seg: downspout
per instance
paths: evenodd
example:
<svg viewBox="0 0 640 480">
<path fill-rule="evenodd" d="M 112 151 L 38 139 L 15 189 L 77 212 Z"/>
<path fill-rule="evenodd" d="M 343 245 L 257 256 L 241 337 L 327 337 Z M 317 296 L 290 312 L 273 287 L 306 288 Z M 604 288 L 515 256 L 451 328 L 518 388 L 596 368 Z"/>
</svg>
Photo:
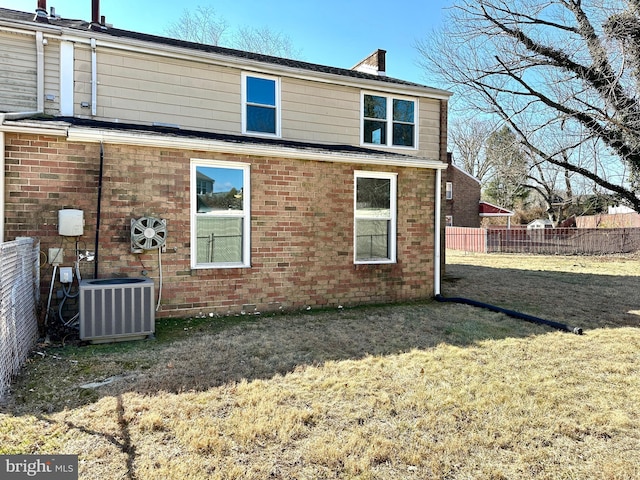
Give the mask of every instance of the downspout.
<svg viewBox="0 0 640 480">
<path fill-rule="evenodd" d="M 441 279 L 441 234 L 440 230 L 441 226 L 441 170 L 436 168 L 435 191 L 435 201 L 434 224 L 435 233 L 434 234 L 434 295 L 436 298 L 440 295 Z"/>
<path fill-rule="evenodd" d="M 96 43 L 96 39 L 92 37 L 91 42 L 91 51 L 92 49 L 91 58 L 91 112 L 92 116 L 97 116 L 97 60 Z"/>
<path fill-rule="evenodd" d="M 98 253 L 99 245 L 99 233 L 100 227 L 101 207 L 103 176 L 104 156 L 103 144 L 101 141 L 100 146 L 100 164 L 99 168 L 98 189 L 98 198 L 97 203 L 95 243 L 94 248 L 94 279 L 98 279 L 98 269 L 99 257 Z"/>
<path fill-rule="evenodd" d="M 37 110 L 40 114 L 44 112 L 44 84 L 45 86 L 44 71 L 45 62 L 44 55 L 44 49 L 45 41 L 43 31 L 36 31 L 36 51 L 37 55 L 36 62 L 37 76 L 36 80 L 37 84 Z"/>
</svg>

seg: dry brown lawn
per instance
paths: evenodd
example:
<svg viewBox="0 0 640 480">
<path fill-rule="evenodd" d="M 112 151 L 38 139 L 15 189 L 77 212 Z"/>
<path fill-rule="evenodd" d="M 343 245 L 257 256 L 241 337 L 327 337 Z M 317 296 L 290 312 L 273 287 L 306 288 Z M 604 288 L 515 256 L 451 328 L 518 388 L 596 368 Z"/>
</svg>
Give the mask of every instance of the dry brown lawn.
<svg viewBox="0 0 640 480">
<path fill-rule="evenodd" d="M 640 479 L 640 333 L 639 258 L 629 257 L 550 257 L 448 254 L 444 296 L 463 296 L 582 327 L 586 334 L 578 336 L 464 305 L 434 302 L 280 315 L 158 321 L 158 340 L 94 346 L 40 346 L 15 382 L 11 397 L 0 416 L 0 453 L 56 453 L 79 454 L 81 479 L 426 479 Z"/>
</svg>

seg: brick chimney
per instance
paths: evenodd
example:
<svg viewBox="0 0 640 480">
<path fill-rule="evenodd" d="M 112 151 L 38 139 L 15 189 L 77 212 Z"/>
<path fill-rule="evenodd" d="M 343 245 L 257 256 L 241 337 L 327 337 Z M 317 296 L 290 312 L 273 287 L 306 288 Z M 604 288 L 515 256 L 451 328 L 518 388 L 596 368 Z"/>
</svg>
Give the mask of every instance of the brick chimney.
<svg viewBox="0 0 640 480">
<path fill-rule="evenodd" d="M 382 76 L 386 76 L 386 50 L 378 49 L 369 56 L 361 61 L 353 67 L 352 66 L 351 70 Z"/>
</svg>

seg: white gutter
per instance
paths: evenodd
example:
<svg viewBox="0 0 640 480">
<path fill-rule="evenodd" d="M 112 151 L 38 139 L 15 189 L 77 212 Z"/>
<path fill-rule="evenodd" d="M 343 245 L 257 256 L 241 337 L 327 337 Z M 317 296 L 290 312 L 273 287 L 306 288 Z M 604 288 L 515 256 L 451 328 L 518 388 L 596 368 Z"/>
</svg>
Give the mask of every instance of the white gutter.
<svg viewBox="0 0 640 480">
<path fill-rule="evenodd" d="M 441 271 L 441 234 L 440 230 L 441 218 L 441 169 L 436 170 L 435 189 L 435 201 L 434 224 L 435 231 L 434 242 L 434 296 L 440 295 Z"/>
<path fill-rule="evenodd" d="M 255 156 L 276 156 L 304 160 L 325 161 L 374 165 L 383 165 L 435 169 L 439 170 L 447 168 L 447 164 L 442 162 L 418 157 L 393 157 L 385 156 L 384 152 L 377 154 L 366 153 L 330 152 L 312 148 L 308 149 L 274 145 L 267 145 L 199 138 L 190 138 L 153 134 L 115 131 L 69 126 L 67 140 L 73 142 L 105 143 L 163 148 L 182 149 Z"/>
</svg>

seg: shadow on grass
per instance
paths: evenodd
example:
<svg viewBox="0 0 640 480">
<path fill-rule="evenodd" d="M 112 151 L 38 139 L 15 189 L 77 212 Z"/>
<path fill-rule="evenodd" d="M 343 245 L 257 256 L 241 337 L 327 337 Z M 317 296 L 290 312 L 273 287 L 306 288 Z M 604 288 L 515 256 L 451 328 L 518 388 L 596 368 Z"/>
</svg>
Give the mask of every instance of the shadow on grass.
<svg viewBox="0 0 640 480">
<path fill-rule="evenodd" d="M 467 265 L 447 265 L 447 274 L 443 283 L 443 294 L 447 296 L 461 296 L 511 309 L 543 318 L 581 327 L 585 330 L 598 328 L 633 327 L 640 327 L 640 297 L 638 293 L 640 286 L 640 277 L 573 273 L 549 271 L 539 271 L 486 267 Z"/>
<path fill-rule="evenodd" d="M 150 396 L 160 392 L 204 391 L 224 384 L 265 379 L 333 361 L 357 360 L 370 355 L 379 356 L 400 354 L 415 349 L 428 349 L 443 343 L 463 348 L 484 341 L 551 333 L 553 329 L 469 306 L 426 301 L 419 303 L 281 314 L 183 320 L 171 319 L 157 321 L 157 341 L 149 341 L 62 348 L 44 357 L 36 356 L 14 384 L 10 413 L 53 412 L 92 403 L 102 397 L 134 392 Z M 627 312 L 640 309 L 637 299 L 638 277 L 608 276 L 456 265 L 448 265 L 446 278 L 442 290 L 443 295 L 466 297 L 547 319 L 582 327 L 588 336 L 588 329 L 623 326 L 638 326 L 640 317 Z M 87 389 L 81 385 L 91 382 L 100 382 L 112 380 L 97 388 Z"/>
</svg>

